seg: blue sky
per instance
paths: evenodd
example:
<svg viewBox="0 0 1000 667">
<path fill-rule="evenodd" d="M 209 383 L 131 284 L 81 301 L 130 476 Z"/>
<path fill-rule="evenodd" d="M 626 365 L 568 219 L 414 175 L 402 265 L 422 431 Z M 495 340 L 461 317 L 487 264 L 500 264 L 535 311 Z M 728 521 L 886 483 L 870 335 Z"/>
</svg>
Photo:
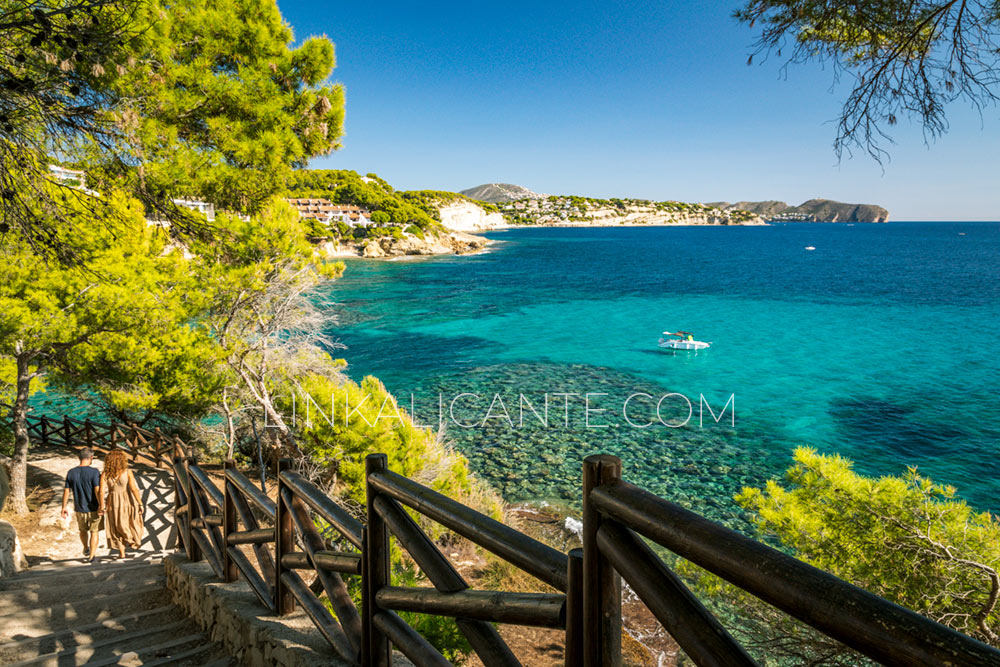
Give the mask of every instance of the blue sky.
<svg viewBox="0 0 1000 667">
<path fill-rule="evenodd" d="M 423 3 L 401 2 L 331 3 L 282 0 L 278 4 L 298 39 L 324 33 L 336 43 L 338 65 L 332 78 L 346 87 L 347 107 L 344 149 L 311 165 L 378 173 L 399 189 L 459 190 L 486 182 L 514 182 L 539 192 L 695 201 L 780 199 L 795 204 L 814 197 L 885 205 L 895 220 L 1000 220 L 1000 190 L 996 183 L 1000 161 L 1000 110 L 991 107 L 981 116 L 961 104 L 948 109 L 951 131 L 928 148 L 918 127 L 904 120 L 896 127 L 890 161 L 884 169 L 862 154 L 838 163 L 832 150 L 835 118 L 848 88 L 833 87 L 832 72 L 815 66 L 790 68 L 783 77 L 779 60 L 746 66 L 753 32 L 729 18 L 737 2 L 691 3 L 671 2 Z"/>
</svg>

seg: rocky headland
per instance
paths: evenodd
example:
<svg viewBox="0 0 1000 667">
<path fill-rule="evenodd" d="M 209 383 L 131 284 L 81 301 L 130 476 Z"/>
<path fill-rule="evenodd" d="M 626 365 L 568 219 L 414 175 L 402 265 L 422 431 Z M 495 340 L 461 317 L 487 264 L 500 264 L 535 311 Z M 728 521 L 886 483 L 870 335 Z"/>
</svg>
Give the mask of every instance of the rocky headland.
<svg viewBox="0 0 1000 667">
<path fill-rule="evenodd" d="M 793 206 L 781 201 L 773 200 L 754 202 L 742 201 L 731 204 L 727 202 L 711 202 L 706 205 L 726 210 L 743 210 L 752 212 L 769 221 L 843 222 L 885 223 L 889 221 L 889 211 L 878 205 L 845 203 L 826 199 L 811 199 L 797 206 Z"/>
<path fill-rule="evenodd" d="M 491 242 L 487 238 L 460 231 L 446 231 L 436 232 L 425 232 L 422 237 L 412 234 L 405 234 L 400 237 L 385 236 L 357 241 L 342 240 L 326 240 L 316 243 L 316 256 L 326 259 L 353 257 L 380 259 L 409 256 L 451 255 L 465 255 L 480 252 Z"/>
</svg>

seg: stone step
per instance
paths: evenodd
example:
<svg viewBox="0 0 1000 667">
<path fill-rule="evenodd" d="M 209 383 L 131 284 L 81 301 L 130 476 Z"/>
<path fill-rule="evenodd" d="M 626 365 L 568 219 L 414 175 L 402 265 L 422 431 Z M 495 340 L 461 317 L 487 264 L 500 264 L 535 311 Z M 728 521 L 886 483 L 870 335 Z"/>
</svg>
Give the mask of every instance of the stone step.
<svg viewBox="0 0 1000 667">
<path fill-rule="evenodd" d="M 214 649 L 214 645 L 200 632 L 178 635 L 177 629 L 162 633 L 154 630 L 143 636 L 133 637 L 119 644 L 107 644 L 101 647 L 87 646 L 42 656 L 10 665 L 7 667 L 73 667 L 84 665 L 91 667 L 106 667 L 112 665 L 120 665 L 124 667 L 157 664 Z M 168 634 L 173 636 L 167 639 Z"/>
<path fill-rule="evenodd" d="M 143 667 L 158 667 L 162 666 L 181 667 L 217 667 L 239 665 L 236 661 L 230 657 L 220 645 L 213 643 L 206 643 L 183 652 L 174 654 L 169 657 L 142 663 Z"/>
<path fill-rule="evenodd" d="M 33 567 L 8 579 L 0 579 L 0 590 L 16 586 L 20 582 L 25 582 L 40 577 L 45 577 L 67 575 L 83 575 L 110 570 L 122 570 L 140 567 L 161 567 L 163 557 L 158 555 L 148 560 L 133 560 L 87 563 L 81 560 L 68 562 L 40 567 Z"/>
<path fill-rule="evenodd" d="M 161 606 L 169 602 L 169 592 L 162 586 L 152 586 L 121 593 L 113 594 L 91 599 L 56 603 L 49 606 L 20 610 L 0 616 L 0 641 L 38 636 L 71 629 L 75 626 L 103 621 L 112 618 Z"/>
<path fill-rule="evenodd" d="M 161 626 L 186 618 L 178 607 L 168 604 L 147 610 L 107 619 L 99 622 L 79 625 L 67 630 L 5 642 L 0 647 L 0 664 L 4 665 L 46 654 L 89 645 L 102 640 L 119 636 L 127 632 L 133 632 L 141 628 Z"/>
<path fill-rule="evenodd" d="M 116 567 L 82 566 L 36 575 L 35 570 L 31 569 L 10 578 L 0 579 L 0 596 L 9 591 L 40 590 L 57 588 L 66 589 L 98 583 L 111 583 L 117 581 L 128 581 L 149 576 L 160 576 L 163 572 L 162 565 L 143 562 L 120 562 Z"/>
<path fill-rule="evenodd" d="M 136 590 L 165 587 L 165 575 L 161 568 L 159 571 L 137 570 L 127 573 L 117 573 L 118 577 L 110 581 L 92 581 L 86 584 L 73 584 L 34 588 L 13 589 L 0 592 L 0 616 L 23 610 L 45 607 L 65 601 L 68 593 L 75 600 L 95 600 Z"/>
<path fill-rule="evenodd" d="M 37 651 L 33 653 L 22 651 L 16 662 L 4 664 L 29 665 L 57 664 L 62 665 L 83 664 L 88 661 L 97 660 L 121 654 L 143 646 L 149 646 L 168 641 L 177 636 L 178 631 L 183 635 L 191 634 L 190 619 L 181 618 L 168 623 L 145 624 L 141 629 L 125 632 L 120 632 L 92 641 L 86 641 L 76 645 L 72 645 L 42 653 Z M 46 648 L 44 641 L 40 648 Z"/>
</svg>

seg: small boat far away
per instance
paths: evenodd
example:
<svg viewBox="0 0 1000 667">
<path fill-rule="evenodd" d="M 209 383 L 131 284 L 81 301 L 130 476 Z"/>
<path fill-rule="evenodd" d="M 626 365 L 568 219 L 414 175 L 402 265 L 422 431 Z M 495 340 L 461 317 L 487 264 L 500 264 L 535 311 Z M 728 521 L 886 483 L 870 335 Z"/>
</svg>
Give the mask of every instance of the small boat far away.
<svg viewBox="0 0 1000 667">
<path fill-rule="evenodd" d="M 675 350 L 696 350 L 708 348 L 712 343 L 694 340 L 692 332 L 682 331 L 672 332 L 665 331 L 659 340 L 658 344 L 659 348 Z"/>
<path fill-rule="evenodd" d="M 812 251 L 816 249 L 814 246 L 808 246 L 804 248 L 806 249 L 804 250 L 811 251 Z"/>
</svg>

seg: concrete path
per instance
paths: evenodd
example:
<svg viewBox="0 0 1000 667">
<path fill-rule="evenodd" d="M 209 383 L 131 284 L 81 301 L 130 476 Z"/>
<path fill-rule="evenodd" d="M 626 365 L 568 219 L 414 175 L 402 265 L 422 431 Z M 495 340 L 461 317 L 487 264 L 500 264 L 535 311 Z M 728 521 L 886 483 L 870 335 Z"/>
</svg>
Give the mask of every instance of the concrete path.
<svg viewBox="0 0 1000 667">
<path fill-rule="evenodd" d="M 82 560 L 82 548 L 72 513 L 69 521 L 63 521 L 60 516 L 65 474 L 79 462 L 66 455 L 67 449 L 57 447 L 35 447 L 29 462 L 29 478 L 34 486 L 47 485 L 52 489 L 51 498 L 45 506 L 38 509 L 38 528 L 45 531 L 45 549 L 36 548 L 33 553 L 26 550 L 25 556 L 32 566 Z M 172 553 L 176 546 L 177 534 L 171 518 L 174 500 L 172 476 L 168 470 L 133 463 L 132 468 L 141 493 L 145 511 L 145 536 L 139 550 L 130 553 L 129 559 L 148 559 Z M 97 561 L 101 562 L 109 560 L 105 536 L 102 531 Z M 101 461 L 95 461 L 94 466 L 101 469 Z"/>
</svg>

